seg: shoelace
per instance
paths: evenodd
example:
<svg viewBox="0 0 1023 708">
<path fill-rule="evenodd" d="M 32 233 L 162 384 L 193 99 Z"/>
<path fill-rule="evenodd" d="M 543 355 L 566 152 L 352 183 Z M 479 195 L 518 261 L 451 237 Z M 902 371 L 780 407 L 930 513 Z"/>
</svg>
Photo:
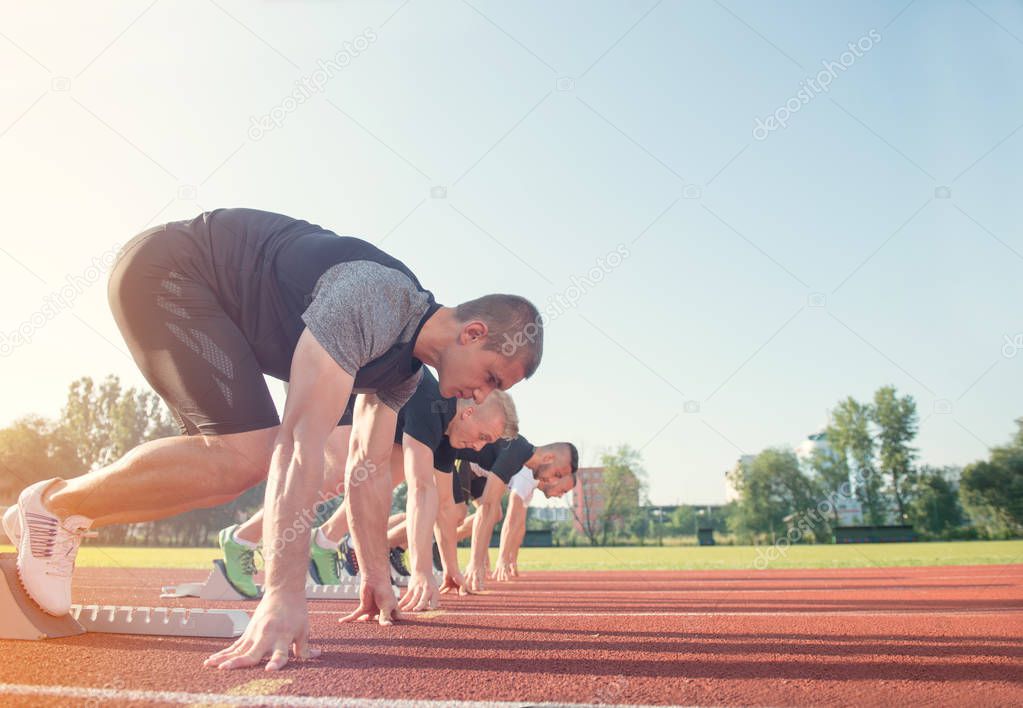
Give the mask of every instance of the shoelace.
<svg viewBox="0 0 1023 708">
<path fill-rule="evenodd" d="M 256 573 L 255 557 L 256 549 L 245 549 L 240 552 L 239 559 L 243 572 L 253 577 Z"/>
<path fill-rule="evenodd" d="M 90 531 L 86 528 L 70 528 L 60 523 L 54 530 L 52 544 L 53 554 L 48 564 L 47 575 L 63 578 L 70 578 L 73 572 L 78 548 L 84 538 L 94 538 L 99 534 Z"/>
<path fill-rule="evenodd" d="M 402 551 L 396 548 L 391 550 L 392 563 L 397 571 L 404 576 L 410 576 L 410 572 L 405 564 L 404 555 Z"/>
<path fill-rule="evenodd" d="M 359 570 L 358 560 L 354 550 L 351 546 L 346 544 L 344 551 L 345 559 L 355 572 L 354 575 L 359 575 Z M 338 557 L 340 559 L 340 553 Z"/>
</svg>

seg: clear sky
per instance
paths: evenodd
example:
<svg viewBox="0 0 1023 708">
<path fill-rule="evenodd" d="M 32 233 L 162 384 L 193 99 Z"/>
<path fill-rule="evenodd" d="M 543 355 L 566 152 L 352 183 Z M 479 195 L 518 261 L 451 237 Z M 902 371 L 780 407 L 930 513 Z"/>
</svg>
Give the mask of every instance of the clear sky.
<svg viewBox="0 0 1023 708">
<path fill-rule="evenodd" d="M 144 227 L 218 207 L 245 206 L 282 212 L 378 243 L 411 266 L 443 304 L 494 291 L 521 293 L 550 311 L 544 363 L 535 378 L 513 389 L 526 435 L 535 442 L 575 440 L 589 464 L 608 446 L 626 442 L 642 450 L 655 503 L 723 501 L 723 473 L 741 453 L 796 443 L 825 423 L 828 408 L 848 394 L 863 400 L 887 383 L 916 398 L 922 420 L 918 444 L 923 462 L 965 465 L 1007 439 L 1023 409 L 1023 182 L 1023 8 L 1009 0 L 763 3 L 750 1 L 528 2 L 398 0 L 336 3 L 142 0 L 138 2 L 5 3 L 0 9 L 0 337 L 25 328 L 32 340 L 17 346 L 0 339 L 0 425 L 30 412 L 56 416 L 72 378 L 116 373 L 130 384 L 142 384 L 106 306 L 104 256 Z"/>
</svg>

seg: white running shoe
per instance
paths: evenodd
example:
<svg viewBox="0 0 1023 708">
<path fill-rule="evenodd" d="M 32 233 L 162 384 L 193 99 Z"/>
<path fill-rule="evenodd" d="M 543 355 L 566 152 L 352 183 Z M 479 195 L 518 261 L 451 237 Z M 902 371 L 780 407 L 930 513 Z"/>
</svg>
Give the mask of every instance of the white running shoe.
<svg viewBox="0 0 1023 708">
<path fill-rule="evenodd" d="M 16 549 L 20 549 L 21 535 L 21 526 L 19 516 L 17 503 L 7 508 L 3 515 L 2 522 L 4 531 L 8 538 Z"/>
<path fill-rule="evenodd" d="M 62 520 L 48 511 L 42 503 L 42 497 L 47 488 L 57 480 L 45 480 L 29 486 L 20 495 L 17 508 L 23 536 L 19 549 L 17 560 L 18 575 L 27 594 L 47 613 L 56 616 L 63 616 L 69 612 L 71 603 L 71 579 L 79 546 L 84 537 L 96 535 L 87 533 L 92 521 L 84 516 L 70 516 Z"/>
</svg>

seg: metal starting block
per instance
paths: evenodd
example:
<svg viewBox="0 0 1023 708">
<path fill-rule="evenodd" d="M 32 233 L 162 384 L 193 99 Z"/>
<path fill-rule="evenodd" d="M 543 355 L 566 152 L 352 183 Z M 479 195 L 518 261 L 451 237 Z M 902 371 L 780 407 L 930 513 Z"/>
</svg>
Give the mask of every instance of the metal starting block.
<svg viewBox="0 0 1023 708">
<path fill-rule="evenodd" d="M 313 600 L 344 600 L 359 599 L 360 582 L 356 577 L 353 582 L 344 582 L 338 585 L 327 585 L 317 584 L 310 582 L 305 586 L 305 593 L 306 599 Z"/>
<path fill-rule="evenodd" d="M 86 631 L 119 634 L 136 634 L 170 636 L 232 638 L 240 636 L 249 622 L 249 616 L 244 610 L 238 610 L 149 607 L 101 606 L 97 605 L 73 605 L 70 614 Z"/>
<path fill-rule="evenodd" d="M 223 560 L 217 558 L 213 563 L 213 568 L 205 581 L 196 583 L 186 583 L 175 586 L 162 586 L 160 597 L 165 599 L 174 598 L 195 597 L 206 600 L 231 601 L 238 601 L 258 599 L 262 596 L 262 587 L 258 586 L 260 593 L 259 597 L 251 598 L 243 594 L 228 580 Z"/>
<path fill-rule="evenodd" d="M 0 639 L 35 640 L 73 636 L 82 634 L 86 631 L 76 620 L 68 615 L 56 617 L 43 612 L 27 595 L 21 585 L 16 571 L 16 556 L 12 554 L 4 554 L 0 559 L 0 619 Z"/>
<path fill-rule="evenodd" d="M 143 607 L 89 606 L 73 605 L 69 614 L 57 617 L 44 612 L 25 592 L 17 575 L 15 555 L 0 556 L 0 639 L 37 640 L 81 635 L 86 632 L 170 636 L 231 638 L 240 636 L 249 622 L 248 614 L 240 610 L 205 610 L 158 607 Z"/>
</svg>

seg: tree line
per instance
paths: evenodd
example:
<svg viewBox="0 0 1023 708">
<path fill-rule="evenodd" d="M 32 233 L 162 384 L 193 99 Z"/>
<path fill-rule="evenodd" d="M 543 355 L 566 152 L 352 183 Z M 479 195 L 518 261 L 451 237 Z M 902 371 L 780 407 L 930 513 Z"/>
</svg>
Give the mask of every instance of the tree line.
<svg viewBox="0 0 1023 708">
<path fill-rule="evenodd" d="M 587 499 L 573 506 L 572 520 L 552 525 L 557 543 L 598 545 L 663 542 L 666 537 L 695 536 L 700 528 L 710 528 L 734 543 L 772 542 L 798 526 L 801 542 L 832 542 L 835 528 L 850 525 L 909 525 L 924 539 L 996 539 L 1023 536 L 1023 418 L 1016 419 L 1017 430 L 1006 444 L 990 449 L 988 458 L 960 467 L 921 464 L 914 442 L 920 429 L 917 407 L 912 395 L 901 396 L 893 385 L 879 388 L 869 402 L 847 397 L 836 405 L 824 430 L 810 438 L 813 447 L 801 456 L 789 447 L 774 447 L 743 457 L 727 475 L 737 499 L 725 505 L 712 507 L 680 506 L 670 511 L 652 506 L 647 499 L 646 475 L 639 452 L 623 445 L 602 455 L 604 477 L 597 490 L 604 507 L 598 513 L 588 514 Z"/>
<path fill-rule="evenodd" d="M 879 388 L 870 402 L 860 402 L 848 396 L 833 409 L 830 422 L 806 459 L 800 459 L 793 450 L 779 447 L 766 449 L 751 459 L 744 459 L 728 475 L 739 496 L 729 513 L 729 528 L 741 542 L 772 540 L 813 515 L 815 523 L 807 525 L 809 540 L 830 541 L 835 527 L 843 524 L 843 507 L 859 511 L 857 522 L 870 525 L 909 524 L 926 539 L 1008 538 L 1023 534 L 1023 418 L 1016 420 L 1017 431 L 1007 444 L 991 449 L 987 460 L 978 461 L 961 468 L 918 464 L 918 450 L 913 446 L 919 423 L 916 404 L 912 396 L 899 396 L 893 385 Z"/>
<path fill-rule="evenodd" d="M 558 543 L 603 545 L 660 542 L 667 538 L 694 535 L 699 528 L 710 528 L 740 543 L 772 541 L 798 524 L 806 530 L 800 540 L 828 542 L 843 519 L 843 506 L 855 505 L 866 525 L 908 524 L 927 539 L 1007 538 L 1023 535 L 1023 418 L 1016 419 L 1017 431 L 1007 443 L 991 449 L 987 458 L 961 468 L 921 465 L 914 443 L 919 423 L 915 400 L 885 385 L 866 403 L 847 397 L 834 407 L 829 424 L 815 439 L 814 449 L 802 458 L 789 448 L 773 447 L 743 459 L 727 474 L 738 498 L 725 506 L 663 508 L 650 505 L 646 472 L 639 452 L 623 444 L 601 455 L 602 477 L 595 490 L 600 502 L 592 510 L 586 507 L 595 500 L 584 498 L 572 507 L 572 519 L 553 524 L 529 520 L 530 528 L 550 527 Z M 70 478 L 106 466 L 143 442 L 178 434 L 178 425 L 160 398 L 150 391 L 123 386 L 115 375 L 97 383 L 87 376 L 72 382 L 58 419 L 29 415 L 0 430 L 0 506 L 14 503 L 20 490 L 36 481 L 55 477 Z M 218 530 L 247 517 L 263 504 L 264 485 L 258 485 L 228 504 L 208 509 L 200 509 L 159 521 L 102 528 L 99 543 L 113 544 L 202 546 L 210 543 Z M 394 494 L 394 509 L 403 510 L 404 486 Z M 330 513 L 339 501 L 335 500 L 319 509 L 321 517 Z"/>
</svg>

